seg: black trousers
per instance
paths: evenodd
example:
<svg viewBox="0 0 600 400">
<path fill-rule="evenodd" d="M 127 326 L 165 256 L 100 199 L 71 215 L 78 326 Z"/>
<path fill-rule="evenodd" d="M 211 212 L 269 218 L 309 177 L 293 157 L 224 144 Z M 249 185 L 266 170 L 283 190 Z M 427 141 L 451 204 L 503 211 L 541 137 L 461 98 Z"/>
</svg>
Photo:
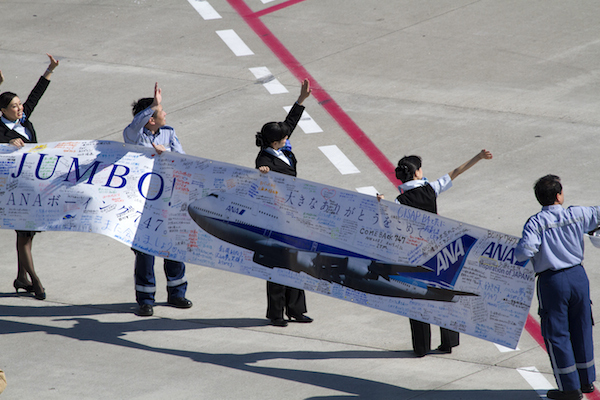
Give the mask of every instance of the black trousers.
<svg viewBox="0 0 600 400">
<path fill-rule="evenodd" d="M 413 349 L 416 354 L 421 356 L 427 354 L 431 349 L 431 328 L 430 324 L 415 320 L 410 319 Z M 440 327 L 441 341 L 441 346 L 447 348 L 455 347 L 459 345 L 459 333 L 445 328 Z"/>
<path fill-rule="evenodd" d="M 287 316 L 298 316 L 304 314 L 307 310 L 304 290 L 294 288 L 267 281 L 267 291 L 268 305 L 266 318 L 271 319 L 283 319 L 284 311 Z"/>
</svg>

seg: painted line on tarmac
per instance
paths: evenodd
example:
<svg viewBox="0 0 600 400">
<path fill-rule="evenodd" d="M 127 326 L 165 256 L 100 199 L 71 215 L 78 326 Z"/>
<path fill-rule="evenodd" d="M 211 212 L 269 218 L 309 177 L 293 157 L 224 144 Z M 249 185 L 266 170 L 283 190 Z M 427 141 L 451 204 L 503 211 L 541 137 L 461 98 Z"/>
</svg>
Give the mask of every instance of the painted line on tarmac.
<svg viewBox="0 0 600 400">
<path fill-rule="evenodd" d="M 537 393 L 541 398 L 546 398 L 546 394 L 548 390 L 554 389 L 553 385 L 534 367 L 516 368 L 519 373 Z"/>
<path fill-rule="evenodd" d="M 313 96 L 338 124 L 362 150 L 365 154 L 395 186 L 398 182 L 395 176 L 395 167 L 371 140 L 319 84 L 304 67 L 266 26 L 259 18 L 269 10 L 274 11 L 302 1 L 289 1 L 273 7 L 258 13 L 252 11 L 243 0 L 227 0 L 231 6 L 244 20 L 248 25 L 296 78 L 301 82 L 306 78 L 310 80 Z"/>
<path fill-rule="evenodd" d="M 304 1 L 305 0 L 289 0 L 282 3 L 257 12 L 255 14 L 256 18 L 257 17 L 263 16 L 282 9 Z M 262 0 L 263 4 L 269 2 L 274 0 Z"/>
<path fill-rule="evenodd" d="M 252 51 L 237 34 L 232 28 L 228 30 L 220 30 L 216 32 L 219 36 L 232 51 L 236 56 L 242 56 L 255 55 Z"/>
<path fill-rule="evenodd" d="M 321 128 L 312 118 L 305 109 L 298 124 L 305 134 L 317 133 L 324 132 Z M 291 110 L 292 106 L 285 106 L 284 109 L 287 114 Z"/>
<path fill-rule="evenodd" d="M 360 171 L 340 149 L 335 145 L 331 145 L 327 146 L 320 146 L 319 149 L 339 171 L 343 175 L 351 174 L 360 173 Z"/>
<path fill-rule="evenodd" d="M 254 75 L 262 84 L 267 90 L 271 94 L 276 94 L 289 93 L 285 86 L 280 83 L 278 79 L 275 78 L 267 67 L 265 66 L 261 67 L 249 68 L 249 69 Z"/>
<path fill-rule="evenodd" d="M 200 15 L 204 20 L 221 19 L 221 15 L 205 0 L 187 0 L 192 6 Z"/>
<path fill-rule="evenodd" d="M 496 343 L 494 343 L 494 344 L 501 353 L 511 352 L 515 351 L 519 351 L 520 349 L 517 347 L 516 349 L 512 349 L 508 347 L 503 346 Z"/>
<path fill-rule="evenodd" d="M 368 186 L 364 187 L 360 187 L 356 188 L 356 191 L 360 193 L 368 195 L 377 196 L 379 193 L 375 187 L 373 186 Z"/>
</svg>

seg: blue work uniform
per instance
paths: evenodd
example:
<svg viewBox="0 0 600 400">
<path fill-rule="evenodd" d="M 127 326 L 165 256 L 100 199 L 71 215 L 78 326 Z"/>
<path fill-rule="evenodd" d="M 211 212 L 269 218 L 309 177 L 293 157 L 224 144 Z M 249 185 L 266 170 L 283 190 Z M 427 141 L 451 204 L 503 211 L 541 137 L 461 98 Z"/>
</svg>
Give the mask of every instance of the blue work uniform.
<svg viewBox="0 0 600 400">
<path fill-rule="evenodd" d="M 173 151 L 178 153 L 185 154 L 173 128 L 169 126 L 164 126 L 159 129 L 156 134 L 144 127 L 155 111 L 149 107 L 135 115 L 130 125 L 125 128 L 123 135 L 125 143 L 134 144 L 152 148 L 152 144 L 164 146 L 167 151 Z M 156 284 L 154 269 L 155 256 L 132 249 L 135 254 L 135 280 L 136 300 L 139 305 L 148 304 L 153 305 L 155 300 Z M 181 298 L 185 297 L 187 286 L 187 279 L 185 275 L 185 263 L 178 261 L 164 259 L 164 269 L 167 281 L 167 290 L 169 299 Z"/>
<path fill-rule="evenodd" d="M 584 234 L 597 228 L 599 223 L 600 207 L 581 207 L 573 206 L 565 209 L 560 205 L 544 206 L 540 212 L 530 217 L 524 226 L 522 236 L 514 253 L 518 261 L 531 260 L 537 276 L 537 290 L 542 332 L 558 387 L 560 391 L 569 391 L 576 390 L 595 381 L 595 368 L 593 350 L 592 322 L 589 281 L 582 265 L 584 250 Z"/>
</svg>

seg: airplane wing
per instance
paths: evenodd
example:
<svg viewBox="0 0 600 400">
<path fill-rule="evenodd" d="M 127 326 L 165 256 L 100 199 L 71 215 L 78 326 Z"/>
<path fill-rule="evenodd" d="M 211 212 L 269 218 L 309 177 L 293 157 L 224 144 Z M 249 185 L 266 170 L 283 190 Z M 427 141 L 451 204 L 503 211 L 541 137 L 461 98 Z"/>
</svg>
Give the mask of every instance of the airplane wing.
<svg viewBox="0 0 600 400">
<path fill-rule="evenodd" d="M 431 300 L 445 301 L 452 302 L 457 300 L 454 300 L 455 296 L 479 296 L 478 294 L 470 292 L 458 291 L 449 289 L 439 288 L 431 286 L 427 286 L 427 291 L 428 297 L 435 297 Z"/>
</svg>

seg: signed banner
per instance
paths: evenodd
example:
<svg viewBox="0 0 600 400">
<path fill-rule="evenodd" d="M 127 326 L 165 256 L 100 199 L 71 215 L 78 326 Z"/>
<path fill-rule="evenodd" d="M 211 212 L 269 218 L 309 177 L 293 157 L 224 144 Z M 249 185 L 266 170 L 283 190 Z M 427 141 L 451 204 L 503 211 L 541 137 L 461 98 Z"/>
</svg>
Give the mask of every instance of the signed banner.
<svg viewBox="0 0 600 400">
<path fill-rule="evenodd" d="M 530 263 L 518 263 L 514 257 L 516 237 L 465 224 L 412 208 L 385 201 L 379 203 L 374 197 L 271 172 L 264 175 L 253 169 L 175 153 L 156 154 L 153 149 L 107 141 L 74 141 L 30 145 L 18 150 L 12 146 L 0 144 L 0 195 L 1 229 L 92 232 L 105 235 L 149 254 L 248 275 L 319 293 L 427 322 L 515 348 L 528 315 L 534 288 L 534 274 Z"/>
</svg>

